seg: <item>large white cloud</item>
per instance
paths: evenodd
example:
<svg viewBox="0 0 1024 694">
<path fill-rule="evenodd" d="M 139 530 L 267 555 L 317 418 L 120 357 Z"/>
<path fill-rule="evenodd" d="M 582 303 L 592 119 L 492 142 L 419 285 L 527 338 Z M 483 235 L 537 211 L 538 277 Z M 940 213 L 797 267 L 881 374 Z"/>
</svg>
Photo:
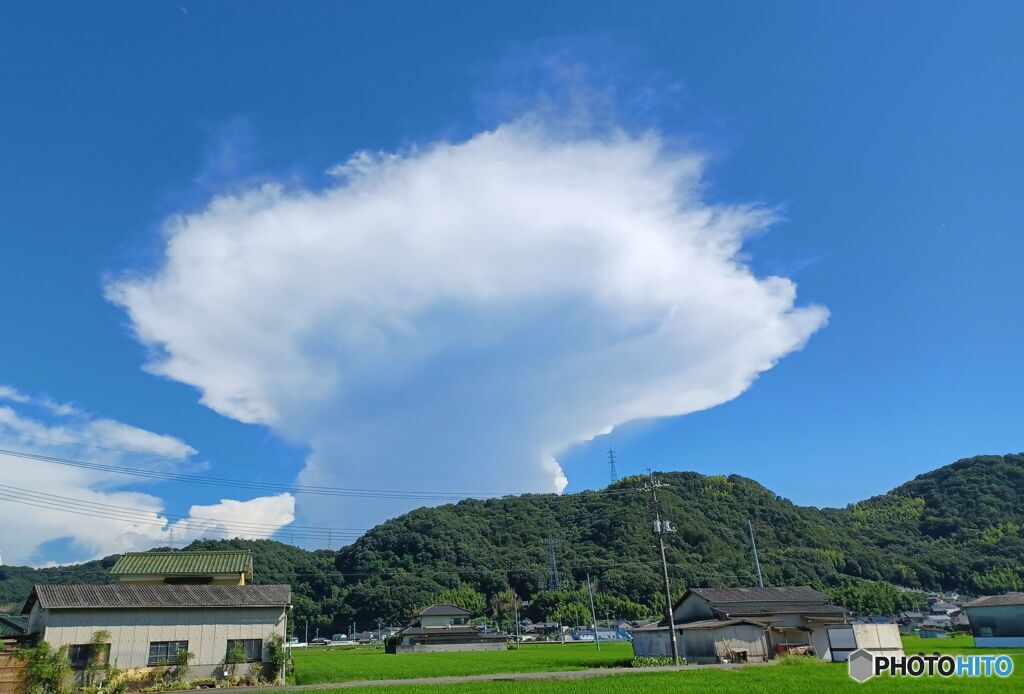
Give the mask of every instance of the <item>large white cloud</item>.
<svg viewBox="0 0 1024 694">
<path fill-rule="evenodd" d="M 294 497 L 287 494 L 241 501 L 227 499 L 210 506 L 193 506 L 186 518 L 171 519 L 164 512 L 165 502 L 152 490 L 126 489 L 138 480 L 114 472 L 69 467 L 0 452 L 0 551 L 6 564 L 28 561 L 58 563 L 166 544 L 172 540 L 178 544 L 202 537 L 267 537 L 294 520 Z M 53 457 L 60 457 L 107 465 L 175 471 L 194 471 L 196 450 L 176 437 L 153 433 L 118 421 L 91 416 L 75 407 L 43 397 L 25 395 L 12 387 L 0 385 L 0 449 Z M 39 546 L 57 539 L 71 543 L 59 556 L 50 550 L 37 554 Z"/>
<path fill-rule="evenodd" d="M 657 134 L 574 134 L 525 118 L 458 143 L 443 142 L 395 154 L 359 154 L 334 171 L 335 180 L 322 191 L 271 185 L 214 198 L 205 209 L 166 221 L 166 255 L 156 271 L 121 278 L 108 286 L 108 297 L 126 309 L 138 338 L 152 349 L 151 371 L 198 387 L 204 403 L 231 418 L 265 425 L 312 448 L 301 482 L 336 485 L 338 470 L 395 476 L 356 486 L 474 491 L 560 491 L 566 482 L 555 458 L 567 447 L 633 419 L 685 414 L 722 403 L 742 393 L 759 374 L 804 343 L 828 318 L 823 307 L 795 307 L 795 286 L 785 277 L 756 278 L 740 254 L 744 238 L 773 222 L 773 212 L 757 206 L 709 204 L 702 195 L 702 158 L 665 143 Z M 348 502 L 342 507 L 305 497 L 300 508 L 319 521 L 376 521 L 412 505 L 408 502 Z M 516 482 L 474 480 L 486 475 L 521 476 Z"/>
</svg>

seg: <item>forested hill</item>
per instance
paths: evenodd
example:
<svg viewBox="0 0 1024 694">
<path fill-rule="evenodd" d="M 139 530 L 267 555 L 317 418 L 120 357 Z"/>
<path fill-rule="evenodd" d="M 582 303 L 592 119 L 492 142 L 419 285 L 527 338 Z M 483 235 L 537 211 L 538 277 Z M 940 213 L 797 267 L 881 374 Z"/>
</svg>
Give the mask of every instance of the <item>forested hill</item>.
<svg viewBox="0 0 1024 694">
<path fill-rule="evenodd" d="M 627 478 L 602 491 L 559 496 L 529 495 L 419 509 L 379 525 L 344 550 L 310 552 L 273 541 L 201 541 L 189 549 L 245 547 L 254 551 L 257 583 L 288 582 L 295 588 L 296 617 L 336 628 L 349 623 L 398 622 L 445 593 L 445 599 L 500 615 L 512 591 L 531 602 L 527 615 L 568 619 L 585 607 L 579 589 L 588 572 L 598 587 L 598 610 L 623 616 L 641 615 L 658 605 L 660 574 L 650 526 L 650 498 L 637 490 L 644 478 Z M 796 506 L 749 479 L 682 473 L 657 474 L 664 513 L 679 530 L 669 538 L 667 550 L 675 593 L 689 586 L 751 585 L 755 580 L 747 530 L 748 518 L 754 523 L 766 585 L 809 584 L 825 589 L 854 611 L 890 611 L 907 605 L 913 598 L 887 584 L 926 590 L 955 589 L 970 595 L 1024 589 L 1024 455 L 974 457 L 920 476 L 888 493 L 838 510 Z M 32 583 L 105 581 L 114 557 L 58 570 L 0 567 L 0 604 L 22 602 Z M 552 547 L 562 590 L 550 591 Z"/>
</svg>

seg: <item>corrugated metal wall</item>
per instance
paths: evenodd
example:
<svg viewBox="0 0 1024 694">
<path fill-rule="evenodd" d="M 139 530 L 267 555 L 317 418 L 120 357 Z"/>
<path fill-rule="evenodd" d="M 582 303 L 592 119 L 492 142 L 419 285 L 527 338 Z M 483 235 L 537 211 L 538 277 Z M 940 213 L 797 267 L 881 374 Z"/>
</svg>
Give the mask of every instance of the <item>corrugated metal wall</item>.
<svg viewBox="0 0 1024 694">
<path fill-rule="evenodd" d="M 266 642 L 275 633 L 285 635 L 285 618 L 283 608 L 224 608 L 218 609 L 114 610 L 49 610 L 44 640 L 55 646 L 90 643 L 95 631 L 106 630 L 111 633 L 111 662 L 121 668 L 147 666 L 150 642 L 188 640 L 190 651 L 195 654 L 194 666 L 213 665 L 225 662 L 228 639 L 262 639 L 264 643 L 264 659 L 266 659 Z"/>
</svg>

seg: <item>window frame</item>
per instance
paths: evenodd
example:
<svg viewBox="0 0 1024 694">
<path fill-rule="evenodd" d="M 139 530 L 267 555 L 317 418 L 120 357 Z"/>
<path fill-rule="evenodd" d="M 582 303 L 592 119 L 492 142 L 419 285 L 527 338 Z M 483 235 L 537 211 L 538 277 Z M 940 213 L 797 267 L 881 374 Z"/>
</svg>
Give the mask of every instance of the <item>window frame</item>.
<svg viewBox="0 0 1024 694">
<path fill-rule="evenodd" d="M 165 662 L 169 665 L 176 665 L 178 653 L 187 652 L 189 643 L 187 640 L 170 640 L 168 641 L 159 641 L 149 642 L 149 648 L 147 656 L 147 667 L 151 667 L 158 666 Z M 165 646 L 165 655 L 154 660 L 153 655 L 153 646 L 161 645 Z M 179 646 L 172 652 L 172 645 Z"/>
<path fill-rule="evenodd" d="M 254 639 L 228 639 L 227 642 L 225 662 L 231 664 L 252 663 L 256 662 L 263 663 L 263 638 L 256 638 Z M 242 647 L 246 654 L 246 660 L 237 661 L 231 658 L 232 646 L 237 643 L 241 643 Z M 255 644 L 256 657 L 250 656 L 250 651 L 249 644 Z"/>
<path fill-rule="evenodd" d="M 105 653 L 105 657 L 97 664 L 106 666 L 110 661 L 111 643 L 98 644 L 87 643 L 85 644 L 69 644 L 67 654 L 73 670 L 83 670 L 89 668 L 92 663 L 94 649 L 98 646 L 103 646 Z"/>
</svg>

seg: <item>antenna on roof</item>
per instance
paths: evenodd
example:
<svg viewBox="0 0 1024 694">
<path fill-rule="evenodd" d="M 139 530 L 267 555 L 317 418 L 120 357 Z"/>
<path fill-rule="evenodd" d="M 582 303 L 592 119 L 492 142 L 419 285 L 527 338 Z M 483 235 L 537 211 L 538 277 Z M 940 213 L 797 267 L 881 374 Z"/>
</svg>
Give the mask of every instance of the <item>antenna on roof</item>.
<svg viewBox="0 0 1024 694">
<path fill-rule="evenodd" d="M 608 453 L 608 460 L 610 469 L 610 473 L 611 483 L 615 483 L 618 479 L 616 468 L 615 453 L 613 448 L 609 446 Z"/>
</svg>

